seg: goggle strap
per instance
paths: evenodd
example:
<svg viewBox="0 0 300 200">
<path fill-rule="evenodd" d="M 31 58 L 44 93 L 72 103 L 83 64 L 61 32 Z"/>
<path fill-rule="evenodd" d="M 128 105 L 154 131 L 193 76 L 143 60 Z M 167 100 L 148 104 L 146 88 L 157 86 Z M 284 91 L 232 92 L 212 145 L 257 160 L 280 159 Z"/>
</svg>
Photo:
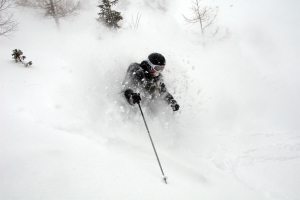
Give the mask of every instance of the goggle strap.
<svg viewBox="0 0 300 200">
<path fill-rule="evenodd" d="M 154 68 L 155 65 L 151 63 L 152 62 L 148 59 L 146 60 L 147 62 L 151 67 L 152 68 Z"/>
</svg>

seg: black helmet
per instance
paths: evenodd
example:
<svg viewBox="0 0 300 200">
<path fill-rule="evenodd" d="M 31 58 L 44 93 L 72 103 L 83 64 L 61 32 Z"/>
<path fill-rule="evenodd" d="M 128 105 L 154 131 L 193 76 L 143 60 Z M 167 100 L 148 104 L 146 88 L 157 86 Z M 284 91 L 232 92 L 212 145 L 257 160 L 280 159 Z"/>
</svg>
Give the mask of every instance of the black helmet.
<svg viewBox="0 0 300 200">
<path fill-rule="evenodd" d="M 166 64 L 166 60 L 165 60 L 164 56 L 158 53 L 151 53 L 148 57 L 149 61 L 154 65 L 164 65 Z"/>
</svg>

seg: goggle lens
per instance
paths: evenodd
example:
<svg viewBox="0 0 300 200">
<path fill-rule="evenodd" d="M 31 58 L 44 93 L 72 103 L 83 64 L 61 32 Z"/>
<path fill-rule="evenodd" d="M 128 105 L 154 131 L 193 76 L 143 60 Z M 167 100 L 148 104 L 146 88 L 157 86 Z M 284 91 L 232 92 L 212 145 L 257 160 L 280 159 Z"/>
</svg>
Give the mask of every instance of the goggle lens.
<svg viewBox="0 0 300 200">
<path fill-rule="evenodd" d="M 153 74 L 155 71 L 158 72 L 162 71 L 164 69 L 165 65 L 156 65 L 152 64 L 150 60 L 147 60 L 148 64 L 151 66 L 151 70 Z"/>
<path fill-rule="evenodd" d="M 165 66 L 163 65 L 157 66 L 159 65 L 155 66 L 154 65 L 154 70 L 157 71 L 162 71 L 163 70 Z"/>
</svg>

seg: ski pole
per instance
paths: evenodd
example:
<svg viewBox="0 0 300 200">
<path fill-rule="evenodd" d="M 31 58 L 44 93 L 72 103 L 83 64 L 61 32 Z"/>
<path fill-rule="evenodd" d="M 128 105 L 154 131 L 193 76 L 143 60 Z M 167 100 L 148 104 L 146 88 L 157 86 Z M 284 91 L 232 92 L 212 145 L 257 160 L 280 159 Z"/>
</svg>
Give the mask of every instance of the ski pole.
<svg viewBox="0 0 300 200">
<path fill-rule="evenodd" d="M 141 107 L 139 103 L 137 103 L 141 112 L 141 114 L 143 118 L 146 128 L 148 132 L 149 137 L 153 148 L 158 162 L 163 176 L 163 178 L 166 184 L 167 184 L 167 178 L 164 174 L 159 158 L 153 142 L 152 138 L 147 125 L 145 118 L 142 111 Z"/>
</svg>

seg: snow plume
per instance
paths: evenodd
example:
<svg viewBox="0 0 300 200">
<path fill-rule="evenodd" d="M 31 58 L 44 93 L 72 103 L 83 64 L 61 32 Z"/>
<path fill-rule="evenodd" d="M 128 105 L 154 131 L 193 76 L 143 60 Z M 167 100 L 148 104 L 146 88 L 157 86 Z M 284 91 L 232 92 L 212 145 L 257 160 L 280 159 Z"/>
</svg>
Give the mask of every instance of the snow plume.
<svg viewBox="0 0 300 200">
<path fill-rule="evenodd" d="M 20 26 L 13 39 L 0 38 L 1 47 L 0 52 L 1 129 L 0 199 L 200 199 L 296 199 L 300 196 L 298 188 L 300 159 L 299 112 L 300 86 L 299 75 L 299 39 L 297 1 L 284 2 L 276 1 L 270 5 L 263 2 L 213 1 L 220 9 L 220 23 L 228 26 L 232 32 L 231 38 L 222 42 L 208 42 L 205 46 L 201 45 L 200 36 L 192 29 L 187 28 L 181 15 L 189 11 L 187 1 L 147 1 L 126 0 L 116 6 L 124 18 L 121 29 L 116 32 L 110 32 L 96 22 L 98 1 L 91 1 L 73 23 L 61 21 L 61 33 L 55 29 L 55 23 L 50 20 L 39 20 L 29 13 L 15 12 L 15 17 L 19 17 Z M 167 65 L 163 73 L 167 88 L 180 105 L 180 110 L 174 114 L 169 106 L 154 104 L 161 111 L 152 116 L 146 107 L 142 108 L 163 168 L 168 178 L 168 185 L 164 184 L 139 108 L 128 105 L 120 93 L 127 68 L 131 63 L 144 61 L 152 51 L 165 55 Z M 34 64 L 26 68 L 15 63 L 10 57 L 12 49 L 21 49 Z M 139 26 L 135 31 L 130 29 L 131 16 L 142 13 Z M 159 5 L 168 9 L 158 9 Z"/>
</svg>

